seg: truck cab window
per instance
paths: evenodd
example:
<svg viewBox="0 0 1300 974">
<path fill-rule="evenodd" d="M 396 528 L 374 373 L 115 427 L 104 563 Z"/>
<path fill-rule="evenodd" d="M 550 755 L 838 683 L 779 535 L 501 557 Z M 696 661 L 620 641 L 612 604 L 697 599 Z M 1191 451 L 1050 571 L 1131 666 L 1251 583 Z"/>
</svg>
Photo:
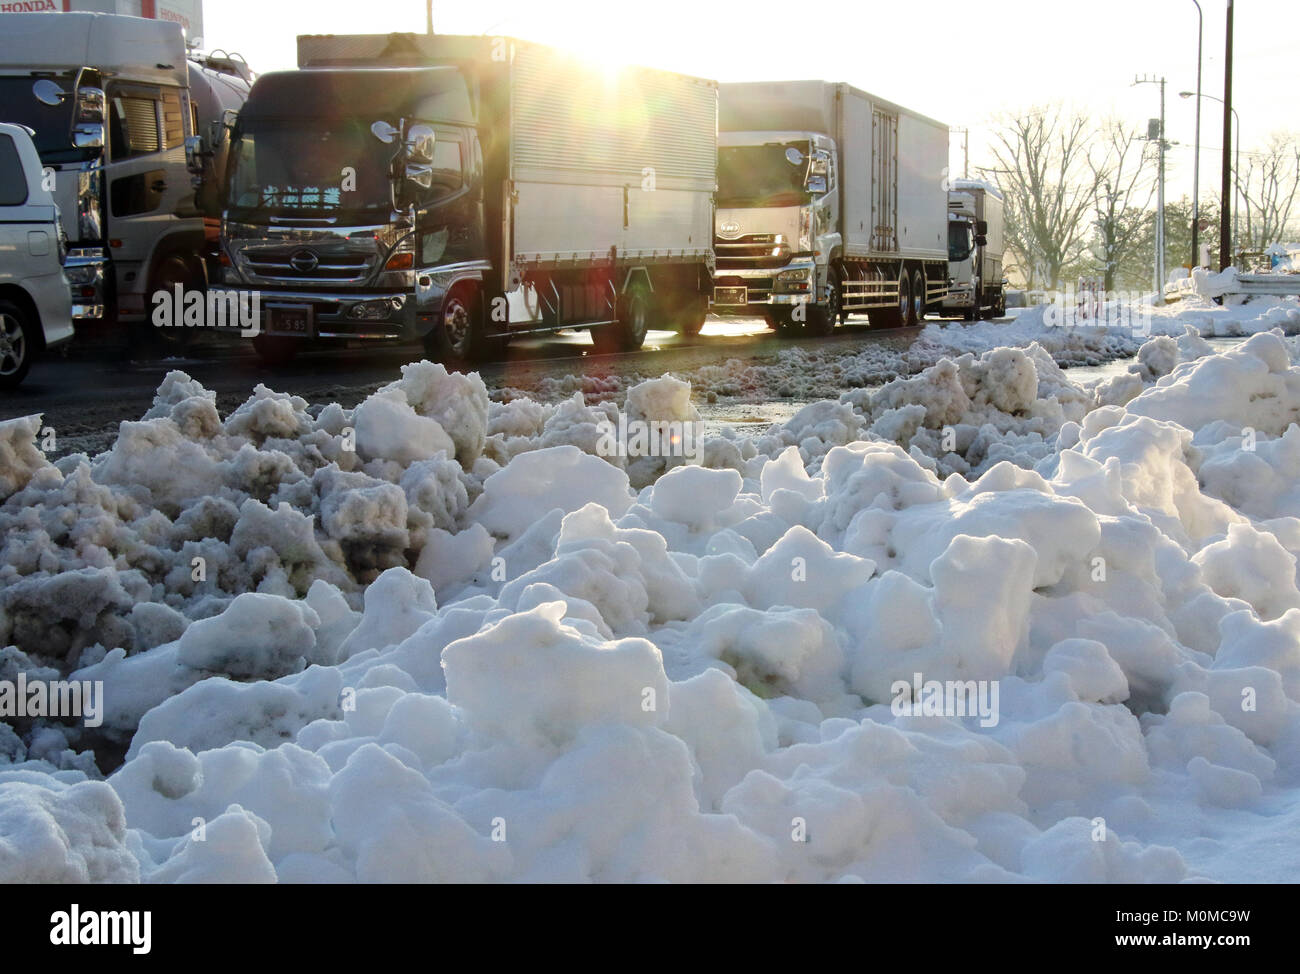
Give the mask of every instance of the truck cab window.
<svg viewBox="0 0 1300 974">
<path fill-rule="evenodd" d="M 432 161 L 433 179 L 429 195 L 429 202 L 435 202 L 459 192 L 463 185 L 463 154 L 461 141 L 439 137 L 435 142 Z"/>
<path fill-rule="evenodd" d="M 110 97 L 110 147 L 113 158 L 119 160 L 157 152 L 163 147 L 160 136 L 159 115 L 160 103 L 156 95 L 132 92 L 117 94 Z"/>
</svg>

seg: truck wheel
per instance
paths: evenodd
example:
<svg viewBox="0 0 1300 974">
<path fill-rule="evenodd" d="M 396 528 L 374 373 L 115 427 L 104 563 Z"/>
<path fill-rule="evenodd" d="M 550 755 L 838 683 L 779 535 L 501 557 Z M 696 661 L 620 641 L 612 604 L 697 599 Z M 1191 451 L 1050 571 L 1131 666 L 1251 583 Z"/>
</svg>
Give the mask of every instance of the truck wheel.
<svg viewBox="0 0 1300 974">
<path fill-rule="evenodd" d="M 182 348 L 186 347 L 197 337 L 196 329 L 185 327 L 183 321 L 173 321 L 173 327 L 160 328 L 152 324 L 153 294 L 162 291 L 171 293 L 177 284 L 181 285 L 185 294 L 195 290 L 206 294 L 206 280 L 202 268 L 180 255 L 174 255 L 163 258 L 155 268 L 151 277 L 145 303 L 146 320 L 132 335 L 132 345 L 168 345 Z M 173 312 L 179 315 L 179 308 Z"/>
<path fill-rule="evenodd" d="M 915 273 L 913 279 L 913 319 L 912 324 L 920 324 L 925 318 L 927 303 L 927 282 L 923 271 L 918 269 Z"/>
<path fill-rule="evenodd" d="M 694 338 L 698 336 L 706 320 L 708 308 L 707 299 L 691 294 L 679 308 L 675 316 L 676 330 L 685 338 Z"/>
<path fill-rule="evenodd" d="M 886 328 L 898 328 L 910 323 L 911 297 L 910 275 L 905 270 L 900 273 L 898 284 L 898 294 L 894 306 L 886 309 L 872 310 L 869 314 L 872 325 L 879 324 Z"/>
<path fill-rule="evenodd" d="M 614 324 L 600 326 L 590 329 L 593 344 L 599 353 L 606 353 L 636 351 L 643 346 L 648 329 L 650 310 L 649 290 L 639 279 L 628 286 L 618 303 L 617 319 Z"/>
<path fill-rule="evenodd" d="M 285 336 L 278 336 L 258 335 L 251 340 L 255 351 L 263 363 L 269 366 L 279 366 L 287 364 L 295 358 L 299 350 L 301 340 Z"/>
<path fill-rule="evenodd" d="M 1006 303 L 1005 292 L 999 291 L 993 305 L 992 314 L 992 318 L 998 318 L 1005 317 L 1006 313 Z"/>
<path fill-rule="evenodd" d="M 833 268 L 829 271 L 828 294 L 826 303 L 822 305 L 807 305 L 806 310 L 807 314 L 804 332 L 811 337 L 823 337 L 831 334 L 840 315 L 841 303 L 841 291 L 839 277 Z"/>
<path fill-rule="evenodd" d="M 29 370 L 37 344 L 37 325 L 30 313 L 13 302 L 0 299 L 0 388 L 10 389 L 19 386 Z"/>
<path fill-rule="evenodd" d="M 435 320 L 434 326 L 426 335 L 424 341 L 426 352 L 437 361 L 452 367 L 462 367 L 504 353 L 504 342 L 498 339 L 487 339 L 484 335 L 481 298 L 477 288 L 468 283 L 454 285 L 444 298 L 441 310 Z"/>
<path fill-rule="evenodd" d="M 787 306 L 775 306 L 765 314 L 768 324 L 776 333 L 778 337 L 786 339 L 795 339 L 803 336 L 806 322 L 795 319 L 793 307 Z M 808 306 L 804 305 L 804 310 L 807 317 Z"/>
</svg>

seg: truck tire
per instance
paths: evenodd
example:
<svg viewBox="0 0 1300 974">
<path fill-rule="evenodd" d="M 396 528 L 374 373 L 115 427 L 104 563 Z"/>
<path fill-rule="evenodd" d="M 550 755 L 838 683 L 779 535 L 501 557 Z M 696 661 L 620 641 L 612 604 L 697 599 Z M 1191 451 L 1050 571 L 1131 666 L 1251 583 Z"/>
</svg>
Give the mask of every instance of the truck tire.
<svg viewBox="0 0 1300 974">
<path fill-rule="evenodd" d="M 9 389 L 17 387 L 27 375 L 38 345 L 38 324 L 30 312 L 13 302 L 0 299 L 0 388 Z"/>
<path fill-rule="evenodd" d="M 255 351 L 264 364 L 272 367 L 286 365 L 295 358 L 299 350 L 301 341 L 295 338 L 284 336 L 278 336 L 258 335 L 251 340 Z"/>
<path fill-rule="evenodd" d="M 435 360 L 449 367 L 460 368 L 503 355 L 506 342 L 500 338 L 486 338 L 481 295 L 476 286 L 466 281 L 453 286 L 445 297 L 432 329 L 425 335 L 424 342 L 426 353 Z"/>
<path fill-rule="evenodd" d="M 994 297 L 989 309 L 987 317 L 991 319 L 1004 317 L 1006 313 L 1005 292 L 999 290 Z"/>
<path fill-rule="evenodd" d="M 841 313 L 841 290 L 838 273 L 832 268 L 829 272 L 827 300 L 825 304 L 811 305 L 806 306 L 806 322 L 804 326 L 804 333 L 811 337 L 824 337 L 832 333 Z"/>
<path fill-rule="evenodd" d="M 206 275 L 197 262 L 179 254 L 171 254 L 161 259 L 155 267 L 150 277 L 148 290 L 145 296 L 145 321 L 132 331 L 130 339 L 132 346 L 186 348 L 197 336 L 196 329 L 184 326 L 183 321 L 174 322 L 173 327 L 159 328 L 152 323 L 153 302 L 152 295 L 160 291 L 171 292 L 177 283 L 182 286 L 184 293 L 195 291 L 206 293 Z"/>
<path fill-rule="evenodd" d="M 782 339 L 791 339 L 802 337 L 804 333 L 804 322 L 795 320 L 792 307 L 787 306 L 774 306 L 764 314 L 769 327 Z"/>
<path fill-rule="evenodd" d="M 898 295 L 893 307 L 885 309 L 878 309 L 870 311 L 869 316 L 872 325 L 879 325 L 885 328 L 898 328 L 910 323 L 911 307 L 911 277 L 905 269 L 900 274 L 898 285 Z"/>
<path fill-rule="evenodd" d="M 913 324 L 921 324 L 924 320 L 927 308 L 927 281 L 923 270 L 919 269 L 914 272 L 912 301 L 913 307 Z"/>
<path fill-rule="evenodd" d="M 643 280 L 636 280 L 629 284 L 618 303 L 616 323 L 590 328 L 593 345 L 599 354 L 635 351 L 643 346 L 648 329 L 650 314 L 650 292 Z"/>
<path fill-rule="evenodd" d="M 674 317 L 674 323 L 677 331 L 685 338 L 694 338 L 698 336 L 706 320 L 708 309 L 708 302 L 706 297 L 689 294 L 680 305 Z"/>
</svg>

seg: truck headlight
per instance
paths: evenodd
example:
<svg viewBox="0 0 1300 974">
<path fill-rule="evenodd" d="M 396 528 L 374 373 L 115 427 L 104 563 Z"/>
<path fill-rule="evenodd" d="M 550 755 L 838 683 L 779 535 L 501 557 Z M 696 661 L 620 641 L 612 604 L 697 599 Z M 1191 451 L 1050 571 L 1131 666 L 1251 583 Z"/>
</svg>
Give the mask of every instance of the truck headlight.
<svg viewBox="0 0 1300 974">
<path fill-rule="evenodd" d="M 779 272 L 775 279 L 779 282 L 806 281 L 808 277 L 808 271 L 805 269 L 797 269 Z"/>
<path fill-rule="evenodd" d="M 70 285 L 90 285 L 95 283 L 99 268 L 92 264 L 77 264 L 73 263 L 65 267 L 65 273 Z"/>
</svg>

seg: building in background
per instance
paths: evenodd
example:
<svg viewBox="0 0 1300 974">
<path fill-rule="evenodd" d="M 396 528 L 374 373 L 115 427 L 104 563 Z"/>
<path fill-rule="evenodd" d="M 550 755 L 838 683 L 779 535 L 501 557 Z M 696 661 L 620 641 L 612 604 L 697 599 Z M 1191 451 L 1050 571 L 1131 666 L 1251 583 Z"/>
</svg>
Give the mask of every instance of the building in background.
<svg viewBox="0 0 1300 974">
<path fill-rule="evenodd" d="M 203 35 L 202 0 L 0 0 L 0 13 L 65 12 L 96 12 L 174 21 L 182 25 L 188 46 L 201 46 Z"/>
</svg>

